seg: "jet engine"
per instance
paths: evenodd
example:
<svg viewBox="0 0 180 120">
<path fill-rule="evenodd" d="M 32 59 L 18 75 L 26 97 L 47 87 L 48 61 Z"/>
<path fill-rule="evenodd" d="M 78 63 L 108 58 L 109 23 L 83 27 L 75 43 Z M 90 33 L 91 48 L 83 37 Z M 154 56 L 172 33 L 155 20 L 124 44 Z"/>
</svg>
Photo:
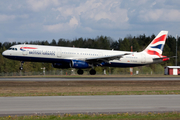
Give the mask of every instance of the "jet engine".
<svg viewBox="0 0 180 120">
<path fill-rule="evenodd" d="M 70 63 L 66 63 L 65 62 L 61 63 L 52 63 L 52 66 L 55 68 L 71 68 L 71 67 Z"/>
<path fill-rule="evenodd" d="M 72 68 L 76 68 L 80 69 L 89 68 L 90 66 L 87 62 L 79 60 L 72 60 L 71 62 L 71 66 Z"/>
</svg>

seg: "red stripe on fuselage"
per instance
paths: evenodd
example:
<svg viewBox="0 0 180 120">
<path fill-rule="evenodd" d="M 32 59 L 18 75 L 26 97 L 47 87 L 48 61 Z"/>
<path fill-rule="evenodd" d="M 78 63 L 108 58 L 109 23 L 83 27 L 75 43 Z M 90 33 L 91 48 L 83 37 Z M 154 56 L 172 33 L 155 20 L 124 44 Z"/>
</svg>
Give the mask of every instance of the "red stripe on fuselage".
<svg viewBox="0 0 180 120">
<path fill-rule="evenodd" d="M 30 47 L 22 47 L 19 49 L 36 49 L 38 48 Z"/>
</svg>

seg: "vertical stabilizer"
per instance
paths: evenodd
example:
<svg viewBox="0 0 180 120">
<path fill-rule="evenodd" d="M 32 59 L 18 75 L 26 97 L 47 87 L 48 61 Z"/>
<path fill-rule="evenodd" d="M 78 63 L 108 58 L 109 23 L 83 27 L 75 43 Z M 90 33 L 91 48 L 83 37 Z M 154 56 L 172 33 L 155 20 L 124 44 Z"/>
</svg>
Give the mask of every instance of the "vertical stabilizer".
<svg viewBox="0 0 180 120">
<path fill-rule="evenodd" d="M 156 55 L 160 57 L 162 56 L 162 53 L 165 43 L 168 32 L 169 31 L 161 31 L 156 37 L 147 47 L 144 51 L 145 52 L 150 55 Z"/>
</svg>

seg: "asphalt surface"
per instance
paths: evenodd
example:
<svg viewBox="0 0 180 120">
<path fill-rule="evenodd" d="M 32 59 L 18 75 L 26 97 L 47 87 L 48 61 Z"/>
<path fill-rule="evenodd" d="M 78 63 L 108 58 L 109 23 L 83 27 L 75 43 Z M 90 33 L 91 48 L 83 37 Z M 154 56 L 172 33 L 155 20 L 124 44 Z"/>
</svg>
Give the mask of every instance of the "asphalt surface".
<svg viewBox="0 0 180 120">
<path fill-rule="evenodd" d="M 108 96 L 54 96 L 32 97 L 0 97 L 0 116 L 15 115 L 20 115 L 47 114 L 45 115 L 52 114 L 60 114 L 69 113 L 73 114 L 84 113 L 110 113 L 133 112 L 171 112 L 176 111 L 180 112 L 180 95 L 121 95 L 113 96 Z M 111 81 L 109 80 L 117 81 L 125 81 L 123 80 L 130 81 L 152 81 L 150 80 L 157 81 L 171 81 L 171 80 L 175 81 L 179 81 L 180 77 L 111 77 L 84 77 L 80 78 L 0 78 L 0 81 Z"/>
<path fill-rule="evenodd" d="M 47 114 L 60 114 L 69 113 L 73 114 L 82 113 L 111 113 L 132 112 L 167 112 L 180 111 L 180 95 L 115 95 L 117 96 L 111 95 L 113 96 L 55 96 L 33 97 L 0 97 L 0 116 L 15 115 L 26 115 Z"/>
<path fill-rule="evenodd" d="M 159 80 L 157 81 L 161 80 L 163 81 L 166 80 L 175 80 L 179 81 L 180 79 L 180 77 L 78 77 L 80 78 L 72 77 L 56 78 L 47 78 L 43 77 L 45 78 L 0 78 L 0 81 L 107 81 L 111 80 L 116 81 L 125 81 L 123 80 L 130 81 L 134 81 L 132 80 L 137 81 L 152 80 Z"/>
</svg>

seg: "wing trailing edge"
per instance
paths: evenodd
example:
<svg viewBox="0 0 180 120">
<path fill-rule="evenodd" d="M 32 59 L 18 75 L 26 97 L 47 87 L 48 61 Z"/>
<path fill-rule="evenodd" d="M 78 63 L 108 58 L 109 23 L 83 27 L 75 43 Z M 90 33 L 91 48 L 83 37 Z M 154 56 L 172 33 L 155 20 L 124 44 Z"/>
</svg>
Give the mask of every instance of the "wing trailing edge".
<svg viewBox="0 0 180 120">
<path fill-rule="evenodd" d="M 89 63 L 94 63 L 99 64 L 103 62 L 110 63 L 109 61 L 114 60 L 118 60 L 124 56 L 132 54 L 130 53 L 126 53 L 124 54 L 115 55 L 109 56 L 105 56 L 93 58 L 86 58 L 85 61 Z"/>
</svg>

